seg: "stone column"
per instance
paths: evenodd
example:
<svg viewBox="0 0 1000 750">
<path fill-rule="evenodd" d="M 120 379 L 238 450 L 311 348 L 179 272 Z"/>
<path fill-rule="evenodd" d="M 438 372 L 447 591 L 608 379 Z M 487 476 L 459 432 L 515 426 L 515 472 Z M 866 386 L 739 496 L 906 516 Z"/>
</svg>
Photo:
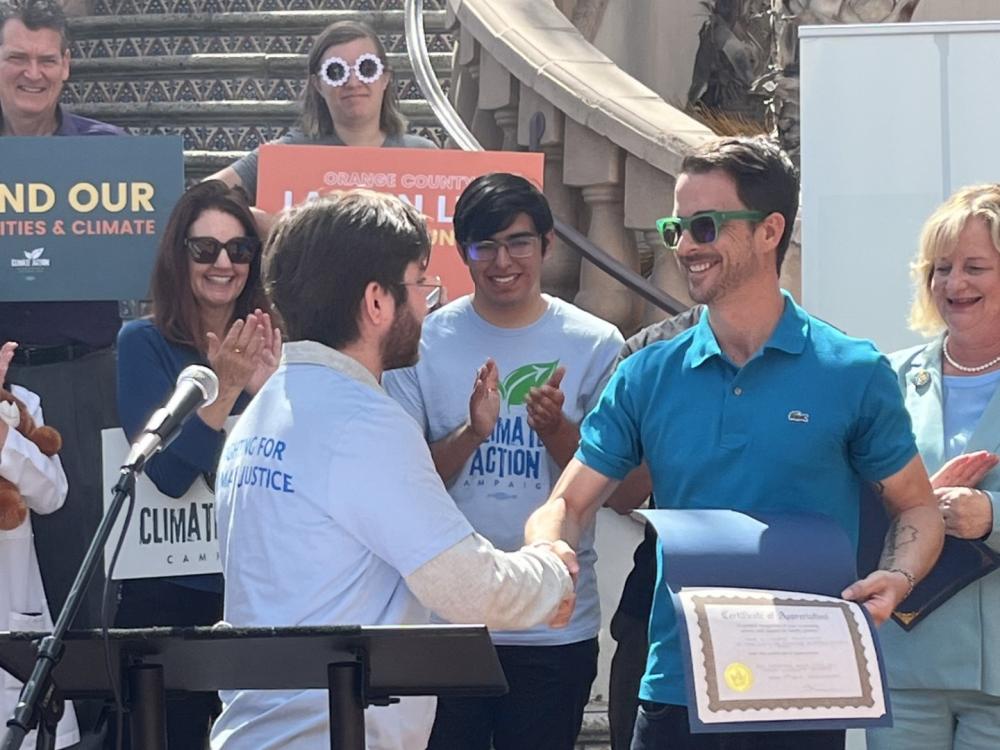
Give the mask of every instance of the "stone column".
<svg viewBox="0 0 1000 750">
<path fill-rule="evenodd" d="M 494 119 L 502 134 L 501 150 L 506 151 L 514 151 L 518 150 L 517 136 L 518 126 L 518 110 L 516 105 L 510 105 L 494 110 Z"/>
<path fill-rule="evenodd" d="M 539 112 L 544 118 L 545 128 L 539 144 L 545 157 L 544 180 L 544 192 L 554 216 L 569 225 L 579 229 L 578 218 L 579 195 L 563 181 L 563 151 L 564 115 L 532 90 L 522 85 L 520 90 L 517 141 L 520 146 L 530 146 L 530 123 L 532 116 Z M 579 289 L 579 282 L 581 258 L 577 251 L 556 238 L 554 242 L 547 250 L 542 273 L 542 287 L 544 291 L 572 302 Z"/>
<path fill-rule="evenodd" d="M 503 66 L 485 50 L 480 48 L 479 56 L 478 101 L 476 114 L 473 121 L 475 134 L 485 148 L 489 150 L 504 150 L 505 144 L 512 143 L 516 135 L 516 128 L 513 129 L 513 135 L 505 133 L 497 121 L 496 110 L 512 107 L 515 114 L 512 124 L 516 125 L 517 82 Z"/>
<path fill-rule="evenodd" d="M 641 234 L 644 242 L 653 252 L 653 266 L 649 278 L 652 283 L 681 302 L 690 305 L 686 283 L 676 263 L 673 252 L 665 247 L 655 227 L 656 219 L 673 214 L 674 178 L 630 154 L 626 157 L 625 172 L 625 224 Z M 668 314 L 656 305 L 642 301 L 641 323 L 645 325 L 664 319 Z"/>
<path fill-rule="evenodd" d="M 450 99 L 458 114 L 466 124 L 471 124 L 474 118 L 478 101 L 478 44 L 472 35 L 465 29 L 461 27 L 457 47 L 453 57 L 453 62 L 450 93 Z"/>
<path fill-rule="evenodd" d="M 624 188 L 624 153 L 608 139 L 567 118 L 565 132 L 564 183 L 581 188 L 583 200 L 591 212 L 587 235 L 594 244 L 632 270 L 638 271 L 638 254 L 632 234 L 625 230 Z M 575 300 L 579 306 L 615 324 L 627 335 L 637 328 L 639 317 L 639 299 L 626 287 L 587 261 L 581 265 L 580 290 Z"/>
</svg>

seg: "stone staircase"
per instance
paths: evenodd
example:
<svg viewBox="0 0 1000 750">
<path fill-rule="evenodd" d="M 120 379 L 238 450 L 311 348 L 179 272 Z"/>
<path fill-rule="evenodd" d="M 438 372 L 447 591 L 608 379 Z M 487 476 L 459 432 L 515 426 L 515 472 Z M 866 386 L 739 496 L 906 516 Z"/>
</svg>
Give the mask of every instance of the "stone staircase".
<svg viewBox="0 0 1000 750">
<path fill-rule="evenodd" d="M 388 51 L 403 114 L 409 119 L 410 131 L 443 143 L 445 136 L 413 79 L 406 53 L 401 0 L 90 0 L 89 14 L 71 19 L 72 55 L 71 77 L 64 90 L 63 102 L 80 114 L 124 126 L 133 134 L 180 135 L 184 142 L 187 177 L 193 181 L 226 166 L 248 150 L 284 134 L 298 119 L 298 101 L 305 83 L 305 59 L 316 32 L 338 19 L 364 20 L 377 29 Z M 446 88 L 451 65 L 452 38 L 445 28 L 445 14 L 440 0 L 425 0 L 425 28 L 434 66 Z"/>
</svg>

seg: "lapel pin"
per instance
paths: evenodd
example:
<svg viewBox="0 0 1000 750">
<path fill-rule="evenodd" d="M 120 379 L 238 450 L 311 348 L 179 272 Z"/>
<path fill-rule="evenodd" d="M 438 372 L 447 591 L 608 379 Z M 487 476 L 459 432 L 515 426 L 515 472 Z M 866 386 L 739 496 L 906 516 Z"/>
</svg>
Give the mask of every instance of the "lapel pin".
<svg viewBox="0 0 1000 750">
<path fill-rule="evenodd" d="M 931 379 L 930 373 L 927 370 L 921 369 L 912 377 L 912 381 L 918 388 L 923 387 L 929 384 Z"/>
</svg>

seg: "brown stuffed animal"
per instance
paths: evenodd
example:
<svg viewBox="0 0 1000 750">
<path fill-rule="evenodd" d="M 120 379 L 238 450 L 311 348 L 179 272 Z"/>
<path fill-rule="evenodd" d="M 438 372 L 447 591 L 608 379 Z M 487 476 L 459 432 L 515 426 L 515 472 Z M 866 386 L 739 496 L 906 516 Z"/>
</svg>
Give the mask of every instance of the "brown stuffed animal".
<svg viewBox="0 0 1000 750">
<path fill-rule="evenodd" d="M 22 401 L 5 389 L 0 388 L 0 417 L 37 446 L 44 455 L 53 456 L 62 448 L 62 438 L 58 431 L 51 427 L 37 425 Z M 27 516 L 28 510 L 19 490 L 13 483 L 0 476 L 0 530 L 11 530 L 21 525 Z"/>
</svg>

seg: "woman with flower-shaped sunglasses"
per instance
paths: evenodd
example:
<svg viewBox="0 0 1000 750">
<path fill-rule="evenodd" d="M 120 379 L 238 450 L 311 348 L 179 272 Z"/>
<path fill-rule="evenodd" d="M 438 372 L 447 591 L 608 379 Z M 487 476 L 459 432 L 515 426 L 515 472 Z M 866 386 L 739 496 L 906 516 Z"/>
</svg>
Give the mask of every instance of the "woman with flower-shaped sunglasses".
<svg viewBox="0 0 1000 750">
<path fill-rule="evenodd" d="M 318 35 L 308 56 L 308 76 L 303 94 L 301 123 L 275 142 L 280 144 L 373 147 L 397 147 L 436 148 L 435 144 L 428 139 L 406 133 L 406 122 L 402 116 L 386 51 L 374 30 L 365 24 L 354 21 L 339 21 L 329 26 Z M 213 176 L 231 185 L 242 186 L 252 198 L 256 195 L 258 155 L 256 149 Z"/>
<path fill-rule="evenodd" d="M 224 424 L 231 414 L 239 414 L 277 366 L 282 340 L 270 317 L 260 281 L 261 242 L 244 192 L 213 179 L 192 187 L 177 201 L 162 235 L 151 280 L 153 316 L 128 322 L 119 333 L 117 359 L 119 416 L 128 440 L 134 439 L 155 409 L 167 400 L 182 369 L 194 363 L 210 366 L 220 380 L 218 399 L 198 410 L 174 441 L 148 461 L 144 471 L 162 494 L 179 499 L 198 483 L 212 486 L 218 457 L 225 438 Z M 177 577 L 127 580 L 121 585 L 116 627 L 130 627 L 212 625 L 222 617 L 222 575 L 185 575 Z M 215 693 L 192 693 L 167 703 L 167 731 L 169 747 L 198 748 L 205 746 L 211 717 L 218 711 Z"/>
</svg>

